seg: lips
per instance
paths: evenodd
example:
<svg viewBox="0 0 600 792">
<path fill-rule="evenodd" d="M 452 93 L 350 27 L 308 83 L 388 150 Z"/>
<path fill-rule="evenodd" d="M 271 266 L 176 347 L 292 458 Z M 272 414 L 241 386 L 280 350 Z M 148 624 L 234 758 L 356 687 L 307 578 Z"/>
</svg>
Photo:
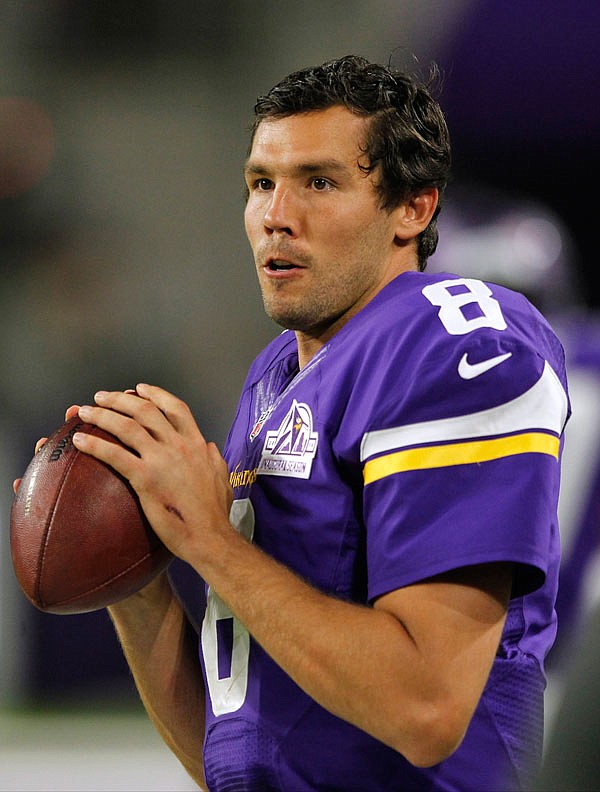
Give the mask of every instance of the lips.
<svg viewBox="0 0 600 792">
<path fill-rule="evenodd" d="M 266 263 L 266 268 L 272 271 L 288 271 L 297 268 L 297 265 L 285 260 L 277 259 L 272 259 Z"/>
<path fill-rule="evenodd" d="M 262 268 L 266 275 L 272 278 L 276 278 L 289 277 L 302 271 L 306 267 L 302 263 L 298 263 L 296 256 L 289 258 L 280 254 L 272 254 L 265 258 Z"/>
</svg>

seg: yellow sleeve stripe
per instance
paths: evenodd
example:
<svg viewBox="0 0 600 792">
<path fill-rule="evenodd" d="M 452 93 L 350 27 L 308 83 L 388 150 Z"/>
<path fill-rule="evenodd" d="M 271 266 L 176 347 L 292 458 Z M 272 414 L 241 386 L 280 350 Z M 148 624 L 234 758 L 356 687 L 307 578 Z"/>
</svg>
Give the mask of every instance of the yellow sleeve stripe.
<svg viewBox="0 0 600 792">
<path fill-rule="evenodd" d="M 483 462 L 524 453 L 538 453 L 550 455 L 558 459 L 559 451 L 559 439 L 552 435 L 536 432 L 530 432 L 499 438 L 408 449 L 395 452 L 371 459 L 364 466 L 363 475 L 365 485 L 396 473 Z"/>
</svg>

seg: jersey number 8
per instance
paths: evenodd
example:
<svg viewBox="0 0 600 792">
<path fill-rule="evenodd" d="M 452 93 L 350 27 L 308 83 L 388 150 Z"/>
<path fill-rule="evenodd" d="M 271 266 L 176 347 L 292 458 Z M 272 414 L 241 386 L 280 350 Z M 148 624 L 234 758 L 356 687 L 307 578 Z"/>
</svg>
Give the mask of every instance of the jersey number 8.
<svg viewBox="0 0 600 792">
<path fill-rule="evenodd" d="M 240 710 L 245 700 L 247 689 L 250 642 L 248 632 L 219 597 L 209 587 L 205 614 L 202 625 L 201 641 L 207 682 L 213 711 L 216 716 Z M 254 512 L 250 499 L 234 500 L 230 514 L 231 524 L 248 539 L 252 539 L 254 528 Z"/>
<path fill-rule="evenodd" d="M 456 278 L 433 283 L 423 288 L 422 293 L 431 304 L 439 307 L 438 315 L 447 332 L 452 335 L 463 335 L 481 327 L 488 327 L 499 330 L 503 330 L 507 327 L 498 301 L 492 297 L 492 292 L 488 286 L 480 280 L 461 278 Z"/>
</svg>

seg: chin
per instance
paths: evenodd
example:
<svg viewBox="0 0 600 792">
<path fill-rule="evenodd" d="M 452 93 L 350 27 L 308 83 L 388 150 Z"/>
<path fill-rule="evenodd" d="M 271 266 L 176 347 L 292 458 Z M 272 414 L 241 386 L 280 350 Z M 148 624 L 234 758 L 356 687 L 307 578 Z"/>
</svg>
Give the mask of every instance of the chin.
<svg viewBox="0 0 600 792">
<path fill-rule="evenodd" d="M 311 313 L 306 310 L 306 306 L 297 306 L 290 304 L 285 305 L 276 300 L 263 299 L 265 311 L 268 317 L 283 328 L 312 335 L 321 332 L 336 321 L 336 315 L 330 318 L 325 306 L 315 306 L 316 310 Z"/>
<path fill-rule="evenodd" d="M 302 323 L 300 323 L 293 317 L 289 316 L 289 314 L 282 314 L 278 312 L 266 310 L 266 312 L 270 319 L 279 326 L 285 329 L 294 331 L 303 329 Z"/>
<path fill-rule="evenodd" d="M 277 324 L 285 329 L 292 330 L 301 330 L 304 323 L 298 313 L 291 310 L 280 305 L 274 305 L 268 301 L 264 301 L 264 308 L 268 317 Z"/>
</svg>

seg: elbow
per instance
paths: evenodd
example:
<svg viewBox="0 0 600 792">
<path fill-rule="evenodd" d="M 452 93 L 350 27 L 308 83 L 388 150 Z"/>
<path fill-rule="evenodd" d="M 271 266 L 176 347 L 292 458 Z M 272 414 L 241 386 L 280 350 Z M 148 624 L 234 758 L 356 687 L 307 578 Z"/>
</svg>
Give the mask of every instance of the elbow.
<svg viewBox="0 0 600 792">
<path fill-rule="evenodd" d="M 417 746 L 413 746 L 408 750 L 406 750 L 402 753 L 408 762 L 418 768 L 429 768 L 439 764 L 450 757 L 457 749 L 462 741 L 462 737 L 455 741 L 449 741 L 437 739 L 433 739 L 428 742 L 424 742 Z"/>
<path fill-rule="evenodd" d="M 422 705 L 419 714 L 408 734 L 403 730 L 403 736 L 395 741 L 393 747 L 407 759 L 413 765 L 420 768 L 432 767 L 447 759 L 458 749 L 464 738 L 471 716 L 466 717 L 458 712 L 456 708 L 449 706 Z"/>
</svg>

